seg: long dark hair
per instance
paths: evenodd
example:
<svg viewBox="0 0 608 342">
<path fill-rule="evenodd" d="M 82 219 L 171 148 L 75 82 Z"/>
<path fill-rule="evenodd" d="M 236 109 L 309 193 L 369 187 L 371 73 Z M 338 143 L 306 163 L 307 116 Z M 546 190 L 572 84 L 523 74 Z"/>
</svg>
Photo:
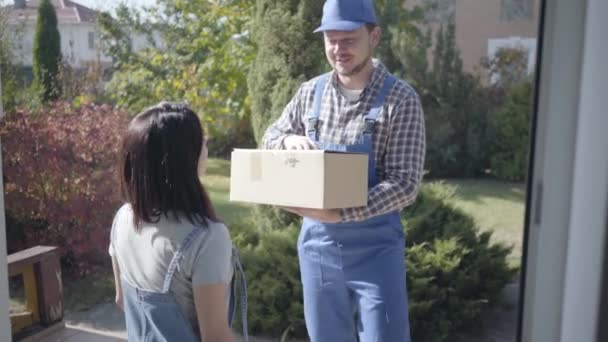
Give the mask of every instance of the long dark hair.
<svg viewBox="0 0 608 342">
<path fill-rule="evenodd" d="M 193 224 L 205 224 L 207 219 L 217 221 L 213 206 L 199 178 L 198 165 L 204 141 L 204 133 L 198 116 L 186 104 L 163 102 L 145 110 L 132 119 L 123 141 L 122 164 L 122 193 L 125 201 L 129 203 L 133 209 L 136 229 L 139 230 L 144 222 L 155 223 L 163 216 L 169 217 L 170 213 L 177 221 L 181 215 Z"/>
</svg>

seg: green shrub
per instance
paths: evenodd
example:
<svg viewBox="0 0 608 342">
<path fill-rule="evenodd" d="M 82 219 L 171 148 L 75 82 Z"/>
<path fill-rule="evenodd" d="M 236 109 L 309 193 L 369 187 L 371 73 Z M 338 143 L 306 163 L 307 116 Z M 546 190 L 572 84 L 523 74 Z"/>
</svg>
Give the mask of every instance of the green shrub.
<svg viewBox="0 0 608 342">
<path fill-rule="evenodd" d="M 236 122 L 225 131 L 215 133 L 215 135 L 211 136 L 208 142 L 209 156 L 212 157 L 226 159 L 230 159 L 230 155 L 234 148 L 256 148 L 256 143 L 254 138 L 249 115 L 236 119 Z"/>
<path fill-rule="evenodd" d="M 322 1 L 296 0 L 260 0 L 255 2 L 254 10 L 255 14 L 251 23 L 252 41 L 257 47 L 256 55 L 250 67 L 247 82 L 249 93 L 251 97 L 252 124 L 256 140 L 260 143 L 266 129 L 280 114 L 297 89 L 300 83 L 321 73 L 326 66 L 323 56 L 322 40 L 313 33 L 321 14 L 323 5 Z"/>
<path fill-rule="evenodd" d="M 507 257 L 512 249 L 501 244 L 490 244 L 490 232 L 479 233 L 472 218 L 446 201 L 453 195 L 453 188 L 447 187 L 441 183 L 434 183 L 423 186 L 416 203 L 401 214 L 406 225 L 407 243 L 406 258 L 410 316 L 413 339 L 423 341 L 445 341 L 452 340 L 456 334 L 474 326 L 479 327 L 478 323 L 484 310 L 495 303 L 502 289 L 514 276 L 516 271 L 507 265 Z"/>
<path fill-rule="evenodd" d="M 305 336 L 305 330 L 303 320 L 302 288 L 300 278 L 296 246 L 297 237 L 299 233 L 299 226 L 294 224 L 282 229 L 274 229 L 262 228 L 256 224 L 243 222 L 240 226 L 233 227 L 232 232 L 234 243 L 238 246 L 248 281 L 249 303 L 248 308 L 249 329 L 251 334 L 270 334 L 276 337 L 288 329 L 293 329 L 294 334 L 298 336 Z"/>
<path fill-rule="evenodd" d="M 293 214 L 289 212 L 272 206 L 264 205 L 257 205 L 252 212 L 252 218 L 258 227 L 262 227 L 266 229 L 281 229 L 293 224 L 299 226 L 301 223 L 301 218 L 297 215 Z"/>
<path fill-rule="evenodd" d="M 406 256 L 410 319 L 413 341 L 448 341 L 459 332 L 473 325 L 478 326 L 479 319 L 484 310 L 494 303 L 503 287 L 512 279 L 515 271 L 508 268 L 506 259 L 511 249 L 499 244 L 490 244 L 490 233 L 479 233 L 472 218 L 449 204 L 447 200 L 453 195 L 453 189 L 439 183 L 423 185 L 416 203 L 403 212 L 402 217 L 406 227 L 407 241 Z M 259 206 L 250 219 L 232 228 L 235 244 L 239 247 L 248 280 L 250 329 L 252 333 L 277 335 L 292 327 L 291 336 L 305 336 L 301 288 L 296 248 L 296 243 L 299 230 L 299 218 L 281 213 L 270 207 Z"/>
</svg>

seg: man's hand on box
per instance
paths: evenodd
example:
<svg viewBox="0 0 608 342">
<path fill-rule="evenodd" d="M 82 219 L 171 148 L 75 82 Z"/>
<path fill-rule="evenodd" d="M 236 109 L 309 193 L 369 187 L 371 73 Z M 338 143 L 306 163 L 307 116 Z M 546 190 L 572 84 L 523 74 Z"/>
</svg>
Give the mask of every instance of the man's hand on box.
<svg viewBox="0 0 608 342">
<path fill-rule="evenodd" d="M 340 210 L 336 209 L 314 209 L 308 208 L 286 207 L 280 207 L 285 210 L 301 216 L 310 218 L 324 223 L 337 223 L 342 220 Z"/>
<path fill-rule="evenodd" d="M 317 149 L 313 141 L 309 137 L 305 136 L 293 135 L 288 135 L 283 141 L 283 147 L 289 150 L 293 149 L 300 150 L 306 150 Z"/>
</svg>

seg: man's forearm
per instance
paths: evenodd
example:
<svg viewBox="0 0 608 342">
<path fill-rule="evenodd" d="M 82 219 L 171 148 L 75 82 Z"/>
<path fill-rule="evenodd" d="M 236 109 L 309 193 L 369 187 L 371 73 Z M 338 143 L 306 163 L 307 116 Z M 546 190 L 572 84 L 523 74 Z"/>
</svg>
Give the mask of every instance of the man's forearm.
<svg viewBox="0 0 608 342">
<path fill-rule="evenodd" d="M 264 136 L 262 140 L 262 147 L 265 149 L 283 149 L 283 142 L 284 140 L 288 135 L 275 130 L 268 130 Z"/>
<path fill-rule="evenodd" d="M 404 181 L 406 182 L 387 179 L 371 188 L 368 194 L 368 203 L 366 206 L 341 209 L 342 221 L 362 221 L 372 217 L 394 211 L 398 211 L 405 207 L 410 205 L 415 201 L 418 191 L 418 182 L 414 180 Z"/>
</svg>

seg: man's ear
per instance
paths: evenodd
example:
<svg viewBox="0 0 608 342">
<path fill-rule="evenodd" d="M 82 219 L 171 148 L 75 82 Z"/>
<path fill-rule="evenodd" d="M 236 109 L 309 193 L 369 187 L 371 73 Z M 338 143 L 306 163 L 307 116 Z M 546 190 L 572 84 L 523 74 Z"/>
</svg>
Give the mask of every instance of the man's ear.
<svg viewBox="0 0 608 342">
<path fill-rule="evenodd" d="M 375 47 L 379 44 L 381 36 L 381 29 L 379 26 L 375 26 L 370 33 L 371 37 L 371 41 L 373 45 L 373 47 Z"/>
</svg>

